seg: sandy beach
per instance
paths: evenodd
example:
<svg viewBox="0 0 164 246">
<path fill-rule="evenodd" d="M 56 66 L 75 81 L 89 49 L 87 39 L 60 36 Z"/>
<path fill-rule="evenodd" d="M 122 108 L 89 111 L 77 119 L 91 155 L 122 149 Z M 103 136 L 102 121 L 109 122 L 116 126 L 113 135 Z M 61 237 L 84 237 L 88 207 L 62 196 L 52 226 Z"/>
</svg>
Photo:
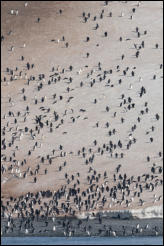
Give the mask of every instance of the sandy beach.
<svg viewBox="0 0 164 246">
<path fill-rule="evenodd" d="M 90 212 L 96 214 L 100 212 L 122 210 L 144 209 L 163 205 L 163 105 L 163 5 L 162 1 L 37 1 L 1 1 L 1 58 L 2 62 L 1 69 L 1 205 L 2 230 L 0 234 L 17 235 L 19 230 L 23 233 L 28 227 L 28 234 L 35 227 L 34 235 L 38 235 L 40 228 L 35 220 L 37 215 L 44 221 L 59 217 L 59 221 L 64 220 L 65 216 L 73 218 L 70 229 L 75 228 L 80 219 Z M 120 219 L 116 229 L 114 219 L 109 223 L 107 216 L 103 225 L 98 226 L 94 235 L 103 235 L 108 231 L 120 231 L 125 222 Z M 142 230 L 138 234 L 149 235 L 162 234 L 161 220 L 157 214 L 153 221 L 149 217 L 150 230 Z M 131 223 L 126 220 L 127 236 L 138 223 L 138 218 Z M 41 232 L 51 236 L 53 223 L 49 223 Z M 18 222 L 11 222 L 11 217 L 16 221 L 26 221 L 25 229 L 18 229 Z M 144 217 L 141 223 L 145 229 L 147 221 Z M 64 235 L 62 230 L 54 235 Z M 95 223 L 90 221 L 92 229 Z M 75 235 L 81 235 L 81 229 Z M 27 222 L 28 217 L 34 222 Z M 88 229 L 83 228 L 85 235 Z M 65 231 L 69 230 L 69 225 L 67 225 Z M 112 230 L 108 227 L 112 224 Z"/>
</svg>

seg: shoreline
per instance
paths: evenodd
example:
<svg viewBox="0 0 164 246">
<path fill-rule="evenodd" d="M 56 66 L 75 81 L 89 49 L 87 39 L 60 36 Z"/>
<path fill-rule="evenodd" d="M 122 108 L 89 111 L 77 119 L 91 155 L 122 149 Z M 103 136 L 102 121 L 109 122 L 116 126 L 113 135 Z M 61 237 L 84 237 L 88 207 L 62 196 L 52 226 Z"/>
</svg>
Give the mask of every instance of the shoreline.
<svg viewBox="0 0 164 246">
<path fill-rule="evenodd" d="M 4 237 L 25 237 L 23 236 L 31 237 L 44 236 L 53 237 L 71 237 L 69 236 L 77 237 L 98 236 L 102 237 L 107 236 L 111 237 L 122 236 L 163 236 L 163 209 L 162 205 L 158 206 L 149 207 L 144 209 L 122 210 L 115 210 L 103 212 L 99 212 L 95 214 L 93 212 L 81 214 L 80 216 L 69 217 L 71 216 L 40 218 L 42 217 L 34 218 L 16 218 L 8 220 L 8 218 L 1 218 L 1 229 L 2 227 L 1 236 Z"/>
<path fill-rule="evenodd" d="M 151 206 L 143 208 L 130 209 L 114 210 L 108 210 L 100 212 L 84 212 L 76 216 L 79 219 L 84 219 L 88 217 L 89 215 L 89 219 L 94 219 L 97 215 L 97 214 L 102 216 L 105 217 L 111 218 L 130 219 L 153 219 L 153 218 L 157 219 L 158 218 L 163 219 L 163 207 L 162 205 L 159 205 L 155 206 Z"/>
<path fill-rule="evenodd" d="M 52 217 L 47 220 L 38 219 L 38 221 L 34 220 L 33 223 L 36 230 L 32 233 L 32 229 L 28 229 L 28 234 L 23 228 L 20 232 L 18 229 L 18 225 L 21 219 L 18 220 L 16 219 L 13 221 L 16 226 L 15 230 L 2 234 L 1 237 L 42 237 L 87 237 L 91 236 L 108 237 L 115 237 L 120 236 L 118 237 L 139 236 L 139 237 L 146 236 L 163 236 L 163 219 L 129 219 L 131 220 L 126 219 L 122 220 L 118 219 L 110 219 L 109 221 L 106 217 L 100 225 L 98 219 L 92 220 L 88 220 L 90 221 L 84 220 L 82 223 L 82 225 L 78 226 L 79 220 L 75 219 L 67 219 L 67 223 L 69 222 L 71 226 L 68 231 L 64 229 L 61 224 L 65 221 L 62 219 L 57 219 L 55 223 L 52 222 Z M 8 223 L 2 219 L 2 228 Z M 55 231 L 53 231 L 53 226 L 57 227 Z M 45 222 L 48 222 L 48 226 L 45 225 Z M 23 222 L 26 223 L 27 219 Z M 84 227 L 88 224 L 87 228 Z"/>
</svg>

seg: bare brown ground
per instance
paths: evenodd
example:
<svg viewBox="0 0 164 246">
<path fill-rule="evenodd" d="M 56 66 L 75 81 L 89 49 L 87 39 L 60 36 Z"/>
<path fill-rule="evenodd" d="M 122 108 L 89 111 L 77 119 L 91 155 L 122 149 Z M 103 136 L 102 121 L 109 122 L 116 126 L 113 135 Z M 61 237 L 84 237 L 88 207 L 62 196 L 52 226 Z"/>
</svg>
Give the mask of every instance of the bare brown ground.
<svg viewBox="0 0 164 246">
<path fill-rule="evenodd" d="M 2 175 L 2 197 L 17 196 L 31 192 L 49 189 L 54 191 L 66 184 L 65 173 L 76 176 L 74 181 L 67 186 L 71 188 L 77 179 L 76 173 L 80 173 L 80 185 L 81 191 L 88 187 L 87 179 L 89 166 L 103 175 L 107 170 L 109 186 L 113 184 L 113 175 L 118 164 L 122 165 L 120 174 L 126 173 L 128 177 L 142 175 L 150 172 L 153 163 L 161 167 L 163 159 L 158 156 L 158 152 L 162 150 L 163 143 L 162 134 L 163 130 L 162 123 L 162 95 L 163 81 L 162 72 L 159 68 L 163 58 L 162 39 L 163 29 L 162 1 L 143 1 L 140 6 L 136 8 L 136 1 L 130 1 L 126 3 L 115 1 L 104 7 L 103 2 L 97 1 L 58 1 L 29 1 L 28 6 L 24 8 L 24 2 L 10 1 L 1 1 L 2 12 L 1 23 L 2 33 L 5 37 L 2 47 L 2 81 L 4 76 L 9 77 L 6 73 L 6 66 L 13 69 L 17 66 L 28 78 L 32 75 L 38 78 L 38 74 L 45 74 L 46 77 L 42 91 L 37 91 L 37 81 L 31 81 L 30 86 L 26 86 L 27 79 L 19 79 L 8 83 L 1 83 L 2 95 L 2 104 L 1 108 L 2 128 L 9 122 L 5 137 L 7 144 L 11 141 L 12 133 L 16 131 L 16 126 L 23 130 L 25 126 L 35 129 L 34 115 L 47 114 L 38 109 L 42 106 L 52 109 L 45 119 L 52 120 L 54 130 L 52 134 L 45 126 L 33 141 L 29 133 L 25 133 L 21 140 L 17 139 L 12 147 L 2 150 L 2 154 L 6 155 L 8 160 L 17 144 L 18 147 L 15 159 L 21 161 L 26 158 L 27 164 L 19 168 L 22 174 L 29 166 L 33 171 L 40 162 L 39 156 L 52 155 L 52 150 L 56 149 L 52 165 L 42 164 L 37 178 L 37 184 L 33 183 L 33 176 L 29 176 L 25 179 L 16 177 L 8 171 Z M 111 157 L 105 152 L 103 156 L 97 153 L 97 148 L 110 141 L 117 143 L 120 138 L 123 143 L 123 148 L 115 151 L 119 153 L 124 152 L 124 159 Z M 97 65 L 100 61 L 104 70 L 113 69 L 113 73 L 109 76 L 114 87 L 105 87 L 105 82 L 98 82 L 90 89 L 89 82 L 98 75 Z M 55 84 L 47 85 L 52 66 L 65 68 L 66 72 L 61 77 L 73 77 L 73 82 L 69 85 L 63 80 Z M 163 188 L 159 184 L 153 192 L 143 190 L 141 197 L 145 202 L 145 206 L 153 205 L 153 195 L 162 196 Z M 124 93 L 126 98 L 130 96 L 135 104 L 135 108 L 124 114 L 124 109 L 119 107 L 120 97 Z M 2 118 L 9 110 L 15 113 L 19 111 L 24 115 L 27 104 L 30 108 L 30 113 L 27 117 L 27 121 L 23 122 L 23 117 L 17 118 L 18 124 L 14 125 L 14 117 Z M 126 150 L 129 132 L 134 124 L 138 126 L 133 135 L 138 141 Z M 134 43 L 139 45 L 144 40 L 145 46 L 137 60 L 134 56 L 135 52 Z M 137 118 L 146 101 L 148 102 L 149 113 L 141 116 L 141 122 L 137 125 Z M 58 123 L 53 121 L 53 110 L 59 113 L 60 119 L 64 119 L 64 124 L 55 129 Z M 88 152 L 89 147 L 96 154 L 93 164 L 86 165 L 84 161 L 90 156 Z M 76 155 L 78 151 L 84 146 L 87 150 L 87 155 L 85 159 Z M 82 12 L 91 13 L 91 17 L 86 24 L 82 22 Z M 43 146 L 32 151 L 31 157 L 27 154 L 36 141 Z M 134 29 L 138 26 L 142 34 L 147 29 L 147 34 L 138 38 Z M 146 89 L 147 93 L 140 99 L 138 92 L 143 85 Z M 25 67 L 27 62 L 36 64 L 34 69 L 27 71 Z M 19 16 L 10 15 L 10 9 L 19 9 Z M 66 156 L 60 157 L 59 145 L 63 146 Z M 131 204 L 131 208 L 139 207 L 138 197 Z M 23 102 L 21 90 L 24 86 L 27 102 Z M 116 128 L 116 134 L 109 137 L 108 131 Z M 50 41 L 60 39 L 65 36 L 66 41 L 57 43 Z M 129 71 L 125 77 L 122 76 L 122 71 L 129 66 Z M 59 166 L 63 164 L 66 159 L 67 165 L 59 173 Z M 134 6 L 136 10 L 133 20 L 129 20 Z M 57 102 L 53 104 L 52 94 L 57 93 Z M 41 97 L 46 95 L 47 99 L 44 103 L 40 102 Z M 157 112 L 160 116 L 160 120 L 156 121 L 154 117 Z M 99 18 L 102 9 L 104 9 L 104 19 Z M 93 75 L 87 78 L 87 73 L 94 69 Z M 110 105 L 110 113 L 105 112 L 106 105 Z M 3 165 L 7 168 L 11 163 L 2 161 Z M 131 72 L 135 66 L 135 77 L 131 77 Z M 92 29 L 98 23 L 100 27 L 97 31 Z M 116 65 L 120 65 L 120 73 L 116 72 Z M 34 96 L 40 101 L 34 106 Z M 125 124 L 120 123 L 121 116 L 125 118 Z M 110 127 L 105 129 L 105 123 L 110 121 Z M 108 38 L 103 37 L 104 31 L 108 31 Z M 73 72 L 68 71 L 69 65 L 73 65 Z M 69 86 L 73 90 L 68 93 L 65 89 Z M 97 138 L 98 146 L 94 147 L 93 142 Z M 105 182 L 102 177 L 99 181 L 100 186 Z M 85 42 L 86 36 L 90 36 L 90 42 Z M 48 168 L 48 174 L 44 175 L 44 168 Z M 80 81 L 84 82 L 85 86 L 80 88 Z M 85 113 L 79 112 L 80 108 L 86 109 Z M 22 54 L 26 61 L 19 61 Z M 65 48 L 65 43 L 69 41 L 69 48 Z M 90 52 L 90 58 L 86 58 L 86 52 Z M 121 61 L 121 54 L 125 54 L 125 59 Z M 154 74 L 158 75 L 157 80 L 152 79 Z M 112 205 L 112 209 L 118 209 L 118 205 Z M 95 97 L 99 103 L 92 104 Z M 155 131 L 151 132 L 150 128 L 153 124 Z M 156 43 L 159 43 L 159 49 L 154 48 Z M 15 47 L 14 51 L 10 52 L 11 45 Z M 122 84 L 118 85 L 119 78 L 123 80 Z M 150 162 L 145 161 L 147 156 L 151 158 Z M 162 174 L 157 174 L 159 180 L 162 179 Z M 63 95 L 63 101 L 59 100 L 59 95 Z M 14 104 L 8 103 L 9 96 Z M 111 10 L 113 17 L 107 17 Z M 81 69 L 85 70 L 80 74 L 76 73 Z M 150 136 L 154 139 L 152 144 L 149 140 Z M 62 116 L 67 108 L 67 116 Z M 96 122 L 99 122 L 99 128 L 95 127 Z M 10 30 L 14 31 L 11 35 L 7 34 Z M 59 9 L 63 10 L 62 16 L 59 13 Z M 120 17 L 121 12 L 125 13 L 124 17 Z M 97 15 L 97 21 L 91 20 Z M 40 23 L 36 23 L 38 17 L 40 17 Z M 118 41 L 121 35 L 124 41 Z M 140 75 L 144 81 L 139 82 Z M 129 90 L 130 83 L 134 89 Z M 117 117 L 112 116 L 116 110 Z M 73 124 L 71 117 L 76 119 Z M 21 47 L 26 42 L 26 48 Z M 73 97 L 68 104 L 69 97 Z M 6 177 L 8 182 L 3 182 Z M 147 130 L 151 133 L 146 135 Z M 124 205 L 119 209 L 127 207 Z M 70 109 L 74 110 L 73 115 Z M 163 201 L 159 200 L 157 204 Z M 7 130 L 12 127 L 11 131 Z"/>
</svg>

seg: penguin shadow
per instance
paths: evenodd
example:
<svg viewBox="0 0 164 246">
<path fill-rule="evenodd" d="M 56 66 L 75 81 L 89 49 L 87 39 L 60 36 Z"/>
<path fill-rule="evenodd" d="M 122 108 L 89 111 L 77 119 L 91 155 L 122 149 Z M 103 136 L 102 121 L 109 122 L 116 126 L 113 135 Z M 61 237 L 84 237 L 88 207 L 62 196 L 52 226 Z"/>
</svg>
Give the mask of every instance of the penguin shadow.
<svg viewBox="0 0 164 246">
<path fill-rule="evenodd" d="M 79 18 L 84 18 L 86 16 L 81 15 L 79 16 L 77 17 Z"/>
<path fill-rule="evenodd" d="M 88 59 L 90 57 L 85 56 L 81 57 L 83 58 L 86 59 L 84 58 Z"/>
<path fill-rule="evenodd" d="M 163 48 L 158 48 L 160 47 L 156 48 L 154 47 L 151 49 L 159 50 L 163 50 Z"/>
<path fill-rule="evenodd" d="M 102 35 L 100 35 L 100 37 L 105 38 L 108 36 Z"/>
<path fill-rule="evenodd" d="M 88 20 L 88 18 L 86 22 L 83 20 L 82 20 L 79 22 L 84 24 L 87 23 Z"/>
<path fill-rule="evenodd" d="M 125 76 L 129 78 L 135 77 L 136 76 L 129 75 Z"/>
<path fill-rule="evenodd" d="M 129 48 L 129 49 L 133 49 L 137 50 L 134 46 L 133 48 Z"/>
<path fill-rule="evenodd" d="M 16 60 L 19 61 L 25 61 L 20 58 Z M 25 68 L 26 68 L 26 66 L 22 66 Z"/>
<path fill-rule="evenodd" d="M 110 112 L 110 108 L 108 112 L 106 110 L 102 110 L 101 113 L 109 113 Z"/>
<path fill-rule="evenodd" d="M 151 142 L 149 141 L 147 141 L 144 143 L 151 144 Z"/>
<path fill-rule="evenodd" d="M 3 72 L 4 73 L 8 73 L 6 74 L 10 73 L 5 70 L 2 70 L 1 73 Z"/>
<path fill-rule="evenodd" d="M 121 17 L 119 18 L 124 17 L 126 16 L 119 15 L 116 17 Z"/>
<path fill-rule="evenodd" d="M 69 47 L 64 46 L 59 47 L 63 49 L 68 49 L 70 47 L 68 46 Z"/>
<path fill-rule="evenodd" d="M 48 41 L 49 43 L 53 42 L 57 43 L 58 42 L 54 39 L 52 39 Z M 51 70 L 50 72 L 52 72 Z"/>
<path fill-rule="evenodd" d="M 34 184 L 36 183 L 31 181 L 27 183 Z"/>
<path fill-rule="evenodd" d="M 129 58 L 133 58 L 134 60 L 134 58 L 139 59 L 139 56 L 138 58 L 134 55 L 133 55 Z"/>
<path fill-rule="evenodd" d="M 29 71 L 26 66 L 23 66 L 22 71 Z M 17 60 L 20 61 L 22 60 Z"/>
</svg>

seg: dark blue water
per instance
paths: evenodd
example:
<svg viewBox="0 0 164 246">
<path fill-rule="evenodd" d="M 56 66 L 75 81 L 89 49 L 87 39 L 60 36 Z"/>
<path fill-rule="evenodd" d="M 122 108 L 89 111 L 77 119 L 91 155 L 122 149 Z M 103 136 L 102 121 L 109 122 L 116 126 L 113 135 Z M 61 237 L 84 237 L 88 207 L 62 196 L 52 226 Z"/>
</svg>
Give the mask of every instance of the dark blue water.
<svg viewBox="0 0 164 246">
<path fill-rule="evenodd" d="M 114 238 L 106 237 L 74 237 L 70 238 L 60 237 L 3 237 L 5 238 L 1 238 L 1 245 L 163 245 L 163 237 L 118 237 Z"/>
</svg>

